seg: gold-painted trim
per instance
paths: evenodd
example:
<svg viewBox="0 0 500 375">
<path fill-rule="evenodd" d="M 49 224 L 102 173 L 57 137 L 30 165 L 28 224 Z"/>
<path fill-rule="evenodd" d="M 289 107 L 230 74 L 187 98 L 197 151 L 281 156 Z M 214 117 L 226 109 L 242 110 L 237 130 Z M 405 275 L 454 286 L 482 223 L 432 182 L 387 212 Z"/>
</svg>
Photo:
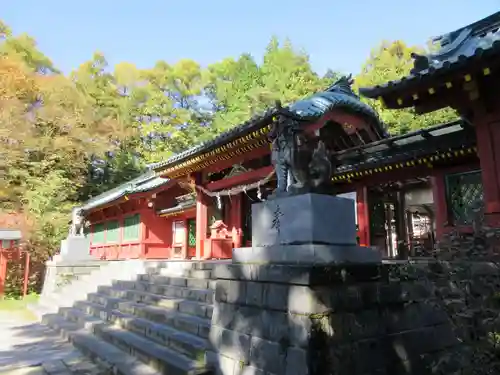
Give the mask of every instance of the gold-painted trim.
<svg viewBox="0 0 500 375">
<path fill-rule="evenodd" d="M 451 159 L 477 152 L 477 146 L 464 148 L 439 152 L 433 155 L 428 156 L 402 163 L 401 162 L 360 171 L 355 171 L 347 172 L 343 174 L 335 175 L 332 179 L 333 182 L 346 182 L 350 183 L 353 177 L 361 177 L 371 175 L 375 173 L 381 173 L 389 170 L 409 167 L 413 167 L 416 165 L 424 165 L 429 168 L 433 168 L 432 161 L 436 161 L 440 159 Z"/>
</svg>

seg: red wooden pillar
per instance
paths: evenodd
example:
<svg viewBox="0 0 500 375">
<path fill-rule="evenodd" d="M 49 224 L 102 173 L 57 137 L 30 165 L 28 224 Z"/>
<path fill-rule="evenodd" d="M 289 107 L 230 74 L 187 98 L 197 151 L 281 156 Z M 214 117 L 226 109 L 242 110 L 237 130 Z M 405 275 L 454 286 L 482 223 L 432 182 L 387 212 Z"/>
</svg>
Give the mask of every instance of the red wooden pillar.
<svg viewBox="0 0 500 375">
<path fill-rule="evenodd" d="M 1 249 L 0 247 L 0 296 L 1 298 L 4 294 L 5 285 L 5 281 L 7 273 L 7 264 L 8 260 Z"/>
<path fill-rule="evenodd" d="M 498 147 L 500 140 L 500 114 L 479 117 L 474 123 L 476 131 L 478 155 L 479 155 L 482 177 L 484 195 L 485 211 L 485 219 L 487 224 L 493 227 L 500 227 L 500 148 Z"/>
<path fill-rule="evenodd" d="M 448 213 L 446 192 L 445 181 L 445 176 L 443 172 L 439 170 L 435 170 L 431 179 L 434 206 L 435 208 L 435 217 L 436 239 L 441 240 L 445 232 L 445 228 L 448 224 Z"/>
<path fill-rule="evenodd" d="M 208 206 L 206 202 L 206 198 L 204 197 L 202 192 L 198 191 L 196 198 L 196 255 L 197 259 L 202 259 L 203 253 L 204 252 L 203 248 L 208 228 Z"/>
<path fill-rule="evenodd" d="M 370 246 L 370 226 L 369 215 L 368 192 L 368 188 L 365 186 L 361 186 L 356 189 L 356 211 L 358 223 L 358 228 L 359 242 L 361 246 Z"/>
<path fill-rule="evenodd" d="M 242 193 L 241 193 L 231 198 L 230 228 L 233 238 L 233 244 L 235 248 L 241 247 L 242 231 Z"/>
<path fill-rule="evenodd" d="M 140 220 L 139 245 L 139 258 L 147 258 L 147 253 L 146 242 L 148 235 L 148 223 L 151 219 L 151 211 L 146 209 L 144 209 L 139 212 L 140 216 Z"/>
<path fill-rule="evenodd" d="M 23 297 L 24 299 L 27 295 L 28 289 L 28 285 L 30 269 L 30 255 L 27 251 L 23 254 L 25 254 L 25 262 L 24 271 L 23 290 Z M 21 255 L 20 258 L 21 260 Z"/>
</svg>

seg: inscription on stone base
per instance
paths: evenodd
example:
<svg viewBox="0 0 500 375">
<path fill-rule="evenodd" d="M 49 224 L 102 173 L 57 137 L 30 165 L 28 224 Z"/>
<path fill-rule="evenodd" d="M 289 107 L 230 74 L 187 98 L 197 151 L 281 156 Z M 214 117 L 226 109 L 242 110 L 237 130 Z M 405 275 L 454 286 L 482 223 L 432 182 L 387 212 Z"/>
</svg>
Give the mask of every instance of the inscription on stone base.
<svg viewBox="0 0 500 375">
<path fill-rule="evenodd" d="M 351 200 L 328 195 L 316 194 L 305 194 L 301 195 L 280 198 L 252 205 L 252 245 L 256 247 L 263 247 L 277 245 L 315 244 L 336 245 L 356 245 L 355 209 Z"/>
</svg>

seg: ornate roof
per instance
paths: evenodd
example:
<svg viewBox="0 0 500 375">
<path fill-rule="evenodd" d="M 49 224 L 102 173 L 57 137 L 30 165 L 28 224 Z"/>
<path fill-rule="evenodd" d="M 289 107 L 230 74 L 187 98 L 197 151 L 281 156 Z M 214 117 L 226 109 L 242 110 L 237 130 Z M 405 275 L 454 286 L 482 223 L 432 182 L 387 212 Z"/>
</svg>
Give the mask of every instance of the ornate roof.
<svg viewBox="0 0 500 375">
<path fill-rule="evenodd" d="M 85 202 L 81 209 L 84 211 L 88 211 L 112 202 L 127 195 L 149 191 L 164 185 L 170 181 L 167 178 L 157 177 L 153 171 L 148 171 L 148 172 L 132 180 L 103 193 Z"/>
<path fill-rule="evenodd" d="M 429 80 L 441 74 L 457 70 L 464 67 L 474 60 L 480 59 L 489 56 L 500 54 L 500 12 L 498 12 L 472 24 L 433 39 L 433 42 L 440 47 L 437 52 L 425 55 L 414 54 L 414 67 L 409 75 L 398 80 L 388 82 L 384 84 L 368 88 L 360 88 L 360 93 L 364 96 L 371 98 L 377 98 L 406 88 L 410 86 L 415 85 L 424 80 Z"/>
<path fill-rule="evenodd" d="M 372 107 L 361 101 L 359 96 L 355 94 L 351 86 L 353 81 L 350 76 L 339 79 L 324 91 L 312 95 L 302 100 L 296 102 L 288 107 L 288 111 L 302 119 L 307 120 L 316 120 L 334 109 L 341 109 L 347 112 L 359 115 L 365 118 L 375 129 L 375 133 L 384 138 L 388 137 L 388 134 L 376 111 Z"/>
<path fill-rule="evenodd" d="M 272 123 L 273 117 L 282 111 L 300 120 L 307 121 L 313 121 L 318 119 L 333 109 L 341 109 L 347 112 L 359 115 L 365 118 L 374 128 L 376 134 L 383 138 L 388 136 L 375 110 L 368 105 L 362 102 L 359 97 L 351 89 L 352 80 L 350 76 L 348 77 L 343 77 L 325 90 L 312 95 L 296 102 L 287 107 L 281 108 L 271 108 L 261 115 L 255 116 L 241 125 L 237 126 L 230 130 L 221 134 L 214 139 L 196 146 L 166 160 L 149 166 L 156 171 L 165 170 L 186 162 L 205 153 L 211 152 L 217 148 L 223 146 L 257 131 L 261 131 Z M 265 132 L 258 136 L 265 138 Z"/>
</svg>

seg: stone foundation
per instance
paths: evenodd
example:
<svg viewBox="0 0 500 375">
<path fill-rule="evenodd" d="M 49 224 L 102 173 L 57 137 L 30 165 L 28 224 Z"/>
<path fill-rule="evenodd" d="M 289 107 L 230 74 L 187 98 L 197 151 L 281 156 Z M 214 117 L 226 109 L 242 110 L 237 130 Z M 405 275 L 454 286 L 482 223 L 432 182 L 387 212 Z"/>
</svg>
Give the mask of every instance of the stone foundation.
<svg viewBox="0 0 500 375">
<path fill-rule="evenodd" d="M 320 267 L 279 265 L 219 265 L 215 271 L 217 281 L 214 312 L 210 337 L 212 344 L 219 352 L 220 374 L 294 374 L 298 375 L 341 374 L 357 375 L 414 374 L 466 374 L 461 370 L 471 369 L 472 357 L 480 357 L 469 337 L 472 329 L 454 317 L 466 297 L 454 290 L 453 281 L 462 265 L 423 262 L 375 265 L 325 266 Z M 476 275 L 491 274 L 493 267 L 475 265 Z M 495 279 L 499 276 L 495 268 Z"/>
<path fill-rule="evenodd" d="M 46 264 L 43 289 L 42 291 L 42 295 L 46 295 L 57 292 L 58 290 L 82 277 L 91 273 L 99 269 L 104 265 L 108 264 L 110 262 L 97 260 L 77 261 L 57 261 L 47 261 Z"/>
</svg>

